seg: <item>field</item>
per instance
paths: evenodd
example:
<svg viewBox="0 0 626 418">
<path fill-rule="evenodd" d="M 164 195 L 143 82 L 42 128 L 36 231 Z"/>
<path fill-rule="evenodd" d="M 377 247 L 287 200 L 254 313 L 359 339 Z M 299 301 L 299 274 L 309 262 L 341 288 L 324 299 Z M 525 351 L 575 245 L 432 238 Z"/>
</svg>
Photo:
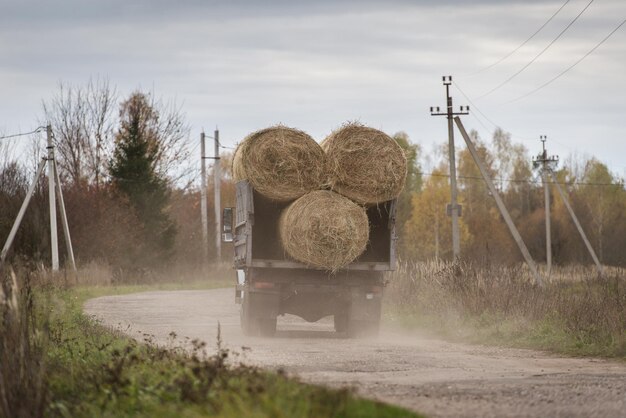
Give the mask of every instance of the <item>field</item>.
<svg viewBox="0 0 626 418">
<path fill-rule="evenodd" d="M 453 340 L 547 350 L 577 356 L 600 356 L 626 359 L 626 272 L 622 269 L 608 269 L 602 278 L 590 267 L 564 267 L 555 269 L 544 287 L 535 286 L 525 267 L 488 266 L 471 263 L 430 263 L 405 263 L 389 277 L 386 314 L 388 320 L 404 326 L 425 328 Z"/>
</svg>

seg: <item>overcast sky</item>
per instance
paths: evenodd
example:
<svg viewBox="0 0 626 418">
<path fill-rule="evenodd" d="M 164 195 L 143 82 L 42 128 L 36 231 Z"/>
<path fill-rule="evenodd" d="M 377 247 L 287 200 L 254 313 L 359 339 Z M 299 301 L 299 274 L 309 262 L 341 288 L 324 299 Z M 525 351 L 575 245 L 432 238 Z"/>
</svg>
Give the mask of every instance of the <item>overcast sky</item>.
<svg viewBox="0 0 626 418">
<path fill-rule="evenodd" d="M 191 141 L 196 141 L 202 128 L 210 131 L 218 124 L 224 144 L 233 145 L 248 133 L 278 122 L 305 130 L 319 140 L 347 120 L 357 120 L 392 134 L 402 129 L 427 152 L 447 139 L 445 119 L 429 115 L 429 107 L 446 104 L 440 76 L 450 74 L 488 120 L 473 107 L 471 115 L 463 118 L 468 129 L 476 129 L 484 139 L 490 137 L 495 124 L 508 131 L 534 154 L 540 150 L 539 135 L 547 134 L 550 152 L 564 157 L 573 152 L 597 156 L 620 176 L 626 175 L 626 24 L 584 61 L 555 82 L 521 101 L 506 103 L 548 81 L 582 57 L 626 18 L 625 0 L 595 0 L 573 26 L 524 72 L 485 98 L 480 97 L 519 70 L 551 42 L 590 0 L 571 0 L 541 32 L 506 61 L 476 74 L 520 45 L 562 5 L 564 1 L 490 1 L 486 0 L 394 1 L 200 1 L 62 0 L 56 1 L 0 0 L 0 131 L 6 134 L 34 129 L 41 114 L 41 101 L 54 95 L 60 81 L 83 85 L 92 77 L 107 77 L 123 96 L 137 88 L 155 91 L 158 96 L 177 99 L 192 126 Z M 456 88 L 452 88 L 455 106 L 470 104 Z"/>
</svg>

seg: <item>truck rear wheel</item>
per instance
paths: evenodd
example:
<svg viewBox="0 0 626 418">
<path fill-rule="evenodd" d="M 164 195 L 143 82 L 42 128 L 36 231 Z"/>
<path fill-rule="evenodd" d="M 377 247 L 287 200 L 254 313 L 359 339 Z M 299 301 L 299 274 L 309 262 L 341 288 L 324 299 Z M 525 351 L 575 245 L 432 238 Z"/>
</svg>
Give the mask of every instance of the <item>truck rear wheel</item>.
<svg viewBox="0 0 626 418">
<path fill-rule="evenodd" d="M 334 327 L 335 331 L 340 333 L 347 332 L 349 327 L 349 316 L 347 312 L 341 312 L 343 313 L 335 314 L 334 317 Z"/>
<path fill-rule="evenodd" d="M 380 318 L 377 320 L 354 320 L 350 322 L 348 329 L 348 335 L 353 338 L 366 337 L 373 337 L 378 335 L 380 326 Z"/>
<path fill-rule="evenodd" d="M 251 303 L 254 294 L 244 290 L 243 298 L 240 310 L 240 320 L 242 333 L 247 336 L 254 336 L 273 337 L 276 331 L 277 319 L 276 315 L 271 315 L 261 309 L 258 309 L 257 303 Z"/>
</svg>

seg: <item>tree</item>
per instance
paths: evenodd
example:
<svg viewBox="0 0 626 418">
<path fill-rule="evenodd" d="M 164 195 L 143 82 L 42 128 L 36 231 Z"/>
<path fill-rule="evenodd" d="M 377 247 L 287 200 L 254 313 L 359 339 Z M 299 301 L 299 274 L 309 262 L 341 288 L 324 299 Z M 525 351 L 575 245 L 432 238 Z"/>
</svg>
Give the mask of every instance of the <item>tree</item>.
<svg viewBox="0 0 626 418">
<path fill-rule="evenodd" d="M 107 79 L 90 79 L 86 86 L 76 86 L 60 82 L 58 92 L 48 101 L 44 101 L 43 106 L 45 122 L 51 124 L 57 149 L 57 162 L 63 175 L 70 178 L 73 185 L 78 186 L 84 183 L 93 184 L 98 188 L 106 171 L 107 161 L 110 157 L 112 146 L 112 138 L 115 124 L 114 115 L 114 105 L 116 98 L 115 88 L 111 87 Z"/>
<path fill-rule="evenodd" d="M 420 192 L 422 185 L 422 176 L 420 166 L 418 161 L 421 151 L 419 145 L 411 143 L 408 135 L 404 132 L 398 132 L 393 137 L 403 150 L 407 160 L 407 175 L 405 185 L 397 200 L 397 216 L 398 234 L 401 240 L 404 238 L 405 224 L 411 216 L 412 212 L 412 201 L 414 194 Z"/>
<path fill-rule="evenodd" d="M 501 217 L 494 200 L 477 166 L 468 149 L 464 148 L 458 154 L 458 170 L 460 195 L 464 202 L 462 216 L 471 236 L 471 240 L 462 251 L 462 256 L 482 260 L 498 259 L 503 260 L 510 259 L 514 244 Z M 496 173 L 494 157 L 489 151 L 487 147 L 480 139 L 476 131 L 469 132 L 478 155 L 485 167 L 491 179 L 496 179 Z"/>
<path fill-rule="evenodd" d="M 171 257 L 176 232 L 175 224 L 171 221 L 168 211 L 170 195 L 166 178 L 158 169 L 163 153 L 162 146 L 163 142 L 162 133 L 159 129 L 159 113 L 151 105 L 148 96 L 138 91 L 133 93 L 121 106 L 119 127 L 115 137 L 115 148 L 109 168 L 113 185 L 129 202 L 136 212 L 137 216 L 143 227 L 143 245 L 137 255 L 139 264 L 145 266 L 165 261 Z"/>
<path fill-rule="evenodd" d="M 433 171 L 431 177 L 426 180 L 420 193 L 413 193 L 412 209 L 411 216 L 404 226 L 404 233 L 405 239 L 400 241 L 405 257 L 416 260 L 424 260 L 433 258 L 442 259 L 452 259 L 451 219 L 446 216 L 445 209 L 450 197 L 450 185 L 442 167 Z M 461 218 L 459 223 L 461 242 L 466 243 L 470 237 L 465 222 Z"/>
</svg>

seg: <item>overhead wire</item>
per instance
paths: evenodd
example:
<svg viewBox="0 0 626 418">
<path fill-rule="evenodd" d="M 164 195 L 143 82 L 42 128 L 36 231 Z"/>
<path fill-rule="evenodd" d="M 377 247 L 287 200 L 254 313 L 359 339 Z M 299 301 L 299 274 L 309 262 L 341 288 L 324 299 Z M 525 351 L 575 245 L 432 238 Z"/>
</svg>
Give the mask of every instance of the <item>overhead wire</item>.
<svg viewBox="0 0 626 418">
<path fill-rule="evenodd" d="M 469 75 L 470 77 L 479 74 L 496 66 L 507 59 L 528 43 L 531 40 L 549 24 L 570 1 L 571 0 L 566 0 L 551 17 L 529 37 L 523 42 L 518 46 L 507 54 L 495 62 L 487 66 L 476 72 Z"/>
<path fill-rule="evenodd" d="M 525 98 L 533 94 L 546 87 L 555 81 L 568 72 L 585 59 L 590 55 L 605 42 L 626 23 L 626 18 L 616 27 L 604 38 L 590 50 L 579 59 L 560 73 L 548 81 L 531 91 L 510 101 L 505 103 L 506 104 L 516 102 Z"/>
<path fill-rule="evenodd" d="M 498 125 L 483 112 L 480 109 L 461 88 L 456 81 L 453 80 L 452 82 L 457 89 L 465 98 L 476 111 L 488 122 L 495 128 L 501 128 L 501 125 Z M 518 139 L 529 142 L 534 142 L 534 140 L 520 136 L 511 132 L 507 131 L 512 137 Z M 473 112 L 471 114 L 475 117 L 488 133 L 489 129 L 484 125 L 481 120 L 476 117 Z"/>
<path fill-rule="evenodd" d="M 558 182 L 558 184 L 563 185 L 574 185 L 597 186 L 611 186 L 622 187 L 625 185 L 622 183 L 605 183 L 585 182 L 576 181 L 572 182 Z M 499 181 L 514 183 L 542 184 L 542 181 L 536 181 L 521 179 L 497 178 L 498 182 Z M 444 177 L 448 178 L 451 176 L 449 174 L 430 172 L 418 172 L 418 174 L 427 176 L 438 177 Z M 477 176 L 469 176 L 457 175 L 457 179 L 484 180 L 483 177 Z"/>
<path fill-rule="evenodd" d="M 578 14 L 548 45 L 519 70 L 489 91 L 478 97 L 476 99 L 481 99 L 488 96 L 510 82 L 511 81 L 525 70 L 531 65 L 540 57 L 569 29 L 590 6 L 595 0 L 590 0 L 589 2 Z"/>
<path fill-rule="evenodd" d="M 2 136 L 0 136 L 0 140 L 5 139 L 13 138 L 17 137 L 30 135 L 33 134 L 40 132 L 47 127 L 41 126 L 34 130 L 29 132 L 14 134 Z"/>
</svg>

